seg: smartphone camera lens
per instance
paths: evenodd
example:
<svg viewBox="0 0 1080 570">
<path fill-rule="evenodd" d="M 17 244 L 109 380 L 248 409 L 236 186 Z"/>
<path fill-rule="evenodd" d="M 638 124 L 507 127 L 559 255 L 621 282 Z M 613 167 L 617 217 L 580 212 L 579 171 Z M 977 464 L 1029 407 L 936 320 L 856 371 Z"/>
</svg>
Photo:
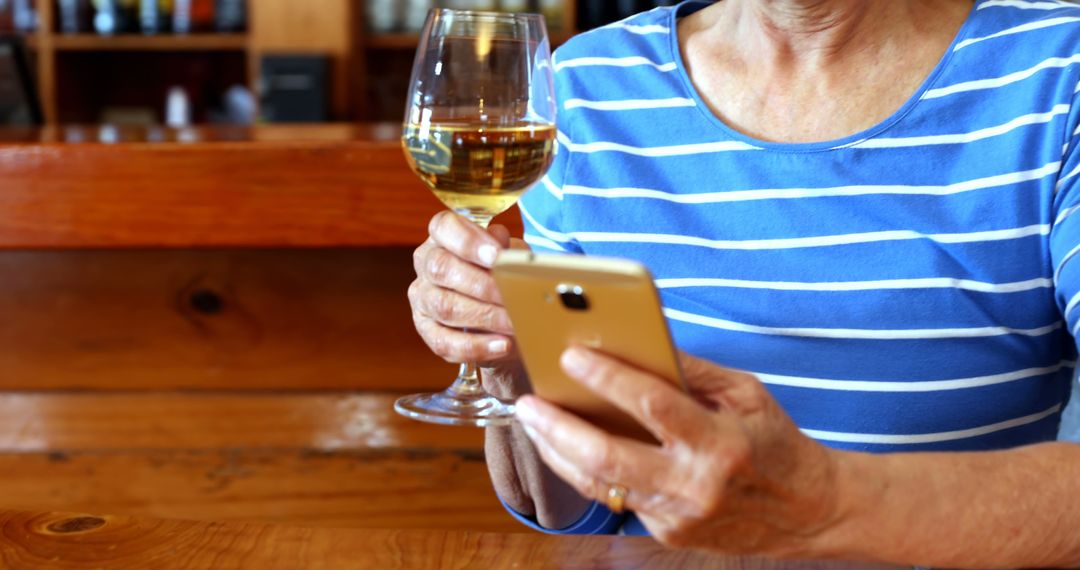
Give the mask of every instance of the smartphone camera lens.
<svg viewBox="0 0 1080 570">
<path fill-rule="evenodd" d="M 562 284 L 557 287 L 557 292 L 563 305 L 569 310 L 578 311 L 587 311 L 589 308 L 589 303 L 582 287 L 575 285 Z"/>
</svg>

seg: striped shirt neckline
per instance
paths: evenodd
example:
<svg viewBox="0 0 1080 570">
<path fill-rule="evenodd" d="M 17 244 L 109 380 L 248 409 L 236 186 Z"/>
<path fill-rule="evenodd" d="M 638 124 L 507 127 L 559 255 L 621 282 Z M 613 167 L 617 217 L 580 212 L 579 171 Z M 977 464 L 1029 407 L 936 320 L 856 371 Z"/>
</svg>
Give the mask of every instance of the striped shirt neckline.
<svg viewBox="0 0 1080 570">
<path fill-rule="evenodd" d="M 960 29 L 939 61 L 921 85 L 902 106 L 884 120 L 873 126 L 851 135 L 832 140 L 806 143 L 786 143 L 767 141 L 743 134 L 729 125 L 712 111 L 691 79 L 679 43 L 678 20 L 713 4 L 711 0 L 690 0 L 669 11 L 668 24 L 671 31 L 668 43 L 673 64 L 672 72 L 678 75 L 689 98 L 695 102 L 697 108 L 724 136 L 760 150 L 784 153 L 828 152 L 871 140 L 886 132 L 917 107 L 927 93 L 933 90 L 938 80 L 948 67 L 954 55 L 969 37 L 974 14 L 980 7 L 979 2 L 975 3 Z"/>
</svg>

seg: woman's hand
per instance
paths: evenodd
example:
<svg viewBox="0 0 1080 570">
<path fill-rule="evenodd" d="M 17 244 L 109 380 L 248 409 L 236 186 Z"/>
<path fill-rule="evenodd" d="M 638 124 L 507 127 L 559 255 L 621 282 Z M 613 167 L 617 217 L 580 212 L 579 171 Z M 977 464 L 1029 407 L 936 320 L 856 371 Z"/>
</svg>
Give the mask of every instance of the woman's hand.
<svg viewBox="0 0 1080 570">
<path fill-rule="evenodd" d="M 705 549 L 734 554 L 748 553 L 786 557 L 815 555 L 819 550 L 813 541 L 838 517 L 836 465 L 842 458 L 802 434 L 755 377 L 690 357 L 683 357 L 683 370 L 689 394 L 656 377 L 601 353 L 577 347 L 566 350 L 561 361 L 566 373 L 630 414 L 662 441 L 659 447 L 610 435 L 579 418 L 537 398 L 524 396 L 517 405 L 518 416 L 546 463 L 581 494 L 604 502 L 612 485 L 621 485 L 629 490 L 625 502 L 657 539 L 672 546 Z"/>
<path fill-rule="evenodd" d="M 429 227 L 430 238 L 414 252 L 414 267 L 417 275 L 408 292 L 415 327 L 425 342 L 435 354 L 452 363 L 476 362 L 490 369 L 484 376 L 486 384 L 520 384 L 522 376 L 512 341 L 513 330 L 490 271 L 500 250 L 524 246 L 511 239 L 507 228 L 496 225 L 486 230 L 449 211 L 443 211 L 432 218 Z M 523 386 L 486 386 L 501 397 L 515 397 L 525 392 Z"/>
</svg>

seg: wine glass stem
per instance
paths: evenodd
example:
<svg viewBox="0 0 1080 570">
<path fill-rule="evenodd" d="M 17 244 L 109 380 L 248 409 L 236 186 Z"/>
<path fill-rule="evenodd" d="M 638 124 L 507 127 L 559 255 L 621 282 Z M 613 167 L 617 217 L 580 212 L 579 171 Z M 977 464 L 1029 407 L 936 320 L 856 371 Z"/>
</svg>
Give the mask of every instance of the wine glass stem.
<svg viewBox="0 0 1080 570">
<path fill-rule="evenodd" d="M 483 388 L 479 375 L 476 363 L 471 362 L 461 363 L 457 379 L 448 390 L 458 396 L 471 397 L 484 396 L 486 393 Z M 463 212 L 462 214 L 472 222 L 482 228 L 487 229 L 492 221 L 493 217 L 480 215 L 473 212 Z M 464 330 L 468 333 L 468 328 Z"/>
<path fill-rule="evenodd" d="M 463 363 L 460 367 L 457 379 L 448 390 L 456 396 L 467 397 L 475 397 L 485 395 L 479 376 L 476 363 Z"/>
<path fill-rule="evenodd" d="M 464 209 L 458 209 L 456 212 L 478 226 L 484 229 L 488 228 L 494 217 L 492 216 L 479 214 L 475 212 Z"/>
</svg>

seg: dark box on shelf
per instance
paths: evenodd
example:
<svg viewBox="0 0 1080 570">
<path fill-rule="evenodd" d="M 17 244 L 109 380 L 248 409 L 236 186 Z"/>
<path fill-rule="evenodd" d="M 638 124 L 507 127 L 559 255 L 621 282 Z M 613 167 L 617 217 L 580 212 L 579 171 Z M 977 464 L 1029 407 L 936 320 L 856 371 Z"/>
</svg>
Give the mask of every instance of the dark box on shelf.
<svg viewBox="0 0 1080 570">
<path fill-rule="evenodd" d="M 263 120 L 273 123 L 325 122 L 329 119 L 328 104 L 328 88 L 329 58 L 325 56 L 311 55 L 271 55 L 263 58 L 261 64 L 261 75 L 259 87 Z"/>
</svg>

